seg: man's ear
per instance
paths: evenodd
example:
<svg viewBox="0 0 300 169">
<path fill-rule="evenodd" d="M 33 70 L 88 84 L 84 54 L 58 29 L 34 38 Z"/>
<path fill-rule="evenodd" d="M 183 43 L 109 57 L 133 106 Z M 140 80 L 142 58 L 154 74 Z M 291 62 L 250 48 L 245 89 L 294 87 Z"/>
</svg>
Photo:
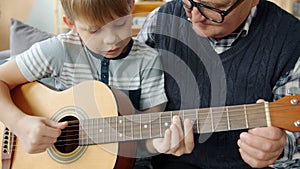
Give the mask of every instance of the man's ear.
<svg viewBox="0 0 300 169">
<path fill-rule="evenodd" d="M 63 15 L 63 22 L 71 29 L 75 32 L 76 32 L 76 27 L 74 21 L 68 18 L 67 16 Z"/>
<path fill-rule="evenodd" d="M 260 0 L 253 0 L 252 3 L 252 7 L 253 7 L 258 5 Z"/>
</svg>

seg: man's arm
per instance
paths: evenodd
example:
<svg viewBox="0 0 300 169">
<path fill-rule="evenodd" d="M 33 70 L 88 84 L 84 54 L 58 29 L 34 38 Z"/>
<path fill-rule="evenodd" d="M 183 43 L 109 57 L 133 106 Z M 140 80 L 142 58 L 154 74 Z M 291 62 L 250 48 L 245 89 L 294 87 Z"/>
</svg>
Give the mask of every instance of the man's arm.
<svg viewBox="0 0 300 169">
<path fill-rule="evenodd" d="M 300 95 L 300 57 L 298 57 L 298 60 L 293 70 L 289 72 L 286 76 L 284 76 L 279 80 L 274 89 L 274 97 L 276 100 L 287 95 Z M 293 167 L 295 167 L 294 165 L 297 164 L 297 159 L 295 159 L 295 155 L 300 153 L 299 149 L 300 145 L 300 132 L 292 132 L 286 131 L 287 137 L 287 141 L 284 149 L 284 153 L 282 158 L 276 161 L 276 163 L 272 166 L 276 167 L 278 166 L 288 168 L 293 165 Z M 299 162 L 297 167 L 300 167 L 300 163 Z M 299 157 L 297 157 L 300 161 Z"/>
<path fill-rule="evenodd" d="M 157 8 L 150 13 L 149 13 L 138 35 L 137 34 L 137 39 L 142 42 L 146 42 L 145 43 L 153 48 L 155 48 L 155 43 L 154 34 L 156 27 L 157 17 L 159 8 Z"/>
</svg>

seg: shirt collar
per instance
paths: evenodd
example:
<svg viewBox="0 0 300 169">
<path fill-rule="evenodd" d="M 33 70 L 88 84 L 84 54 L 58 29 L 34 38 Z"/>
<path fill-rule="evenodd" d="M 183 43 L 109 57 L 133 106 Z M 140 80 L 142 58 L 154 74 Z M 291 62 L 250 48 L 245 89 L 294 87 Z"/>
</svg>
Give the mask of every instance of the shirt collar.
<svg viewBox="0 0 300 169">
<path fill-rule="evenodd" d="M 93 55 L 91 56 L 98 58 L 96 59 L 100 59 L 102 60 L 104 58 L 110 60 L 117 60 L 122 59 L 128 56 L 132 48 L 134 42 L 132 38 L 131 37 L 130 41 L 127 46 L 125 51 L 123 52 L 118 56 L 114 58 L 106 58 L 101 55 L 100 55 L 96 53 L 95 53 L 89 49 L 85 46 L 85 48 Z"/>
<path fill-rule="evenodd" d="M 242 28 L 239 32 L 236 32 L 231 34 L 224 38 L 220 40 L 217 40 L 213 38 L 209 38 L 209 40 L 212 46 L 217 50 L 219 50 L 215 48 L 221 47 L 225 52 L 225 50 L 233 45 L 235 41 L 242 37 L 246 37 L 247 36 L 249 32 L 250 26 L 253 20 L 256 15 L 257 11 L 257 6 L 256 6 L 252 8 L 250 14 L 249 14 L 247 19 Z M 217 52 L 218 53 L 222 53 L 222 49 L 221 51 Z"/>
</svg>

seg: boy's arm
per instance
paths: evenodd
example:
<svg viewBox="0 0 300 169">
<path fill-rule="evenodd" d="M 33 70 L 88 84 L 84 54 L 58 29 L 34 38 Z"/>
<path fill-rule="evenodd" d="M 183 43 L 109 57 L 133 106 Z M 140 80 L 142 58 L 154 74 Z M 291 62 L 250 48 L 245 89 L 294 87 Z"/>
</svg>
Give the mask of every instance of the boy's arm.
<svg viewBox="0 0 300 169">
<path fill-rule="evenodd" d="M 22 74 L 18 67 L 15 59 L 13 59 L 4 64 L 0 65 L 0 108 L 0 121 L 4 123 L 13 133 L 17 135 L 18 139 L 22 142 L 23 148 L 29 153 L 37 153 L 45 151 L 49 147 L 55 142 L 57 137 L 60 135 L 61 129 L 67 126 L 67 123 L 57 123 L 44 118 L 38 117 L 34 117 L 24 114 L 21 110 L 16 107 L 11 98 L 10 91 L 16 87 L 16 86 L 27 82 L 26 78 Z"/>
</svg>

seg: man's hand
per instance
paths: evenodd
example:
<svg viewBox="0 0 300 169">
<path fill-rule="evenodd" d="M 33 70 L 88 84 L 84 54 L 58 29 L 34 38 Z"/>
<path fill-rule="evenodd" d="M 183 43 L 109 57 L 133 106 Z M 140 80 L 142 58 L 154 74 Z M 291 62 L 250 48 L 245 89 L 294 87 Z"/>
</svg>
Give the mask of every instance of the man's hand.
<svg viewBox="0 0 300 169">
<path fill-rule="evenodd" d="M 147 145 L 148 149 L 150 152 L 155 153 L 155 151 L 160 153 L 171 154 L 178 156 L 189 153 L 191 153 L 194 147 L 193 125 L 192 121 L 188 119 L 187 118 L 184 122 L 184 133 L 183 131 L 180 118 L 178 116 L 174 116 L 172 124 L 169 129 L 168 128 L 165 132 L 164 138 L 159 138 L 151 140 L 149 140 L 152 145 Z"/>
<path fill-rule="evenodd" d="M 240 138 L 238 141 L 238 145 L 240 148 L 239 150 L 242 157 L 244 161 L 254 168 L 258 168 L 265 167 L 274 163 L 282 153 L 285 146 L 286 140 L 286 133 L 282 130 L 278 128 L 274 127 L 267 127 L 263 128 L 259 128 L 251 129 L 247 132 L 245 132 L 241 133 Z"/>
</svg>

